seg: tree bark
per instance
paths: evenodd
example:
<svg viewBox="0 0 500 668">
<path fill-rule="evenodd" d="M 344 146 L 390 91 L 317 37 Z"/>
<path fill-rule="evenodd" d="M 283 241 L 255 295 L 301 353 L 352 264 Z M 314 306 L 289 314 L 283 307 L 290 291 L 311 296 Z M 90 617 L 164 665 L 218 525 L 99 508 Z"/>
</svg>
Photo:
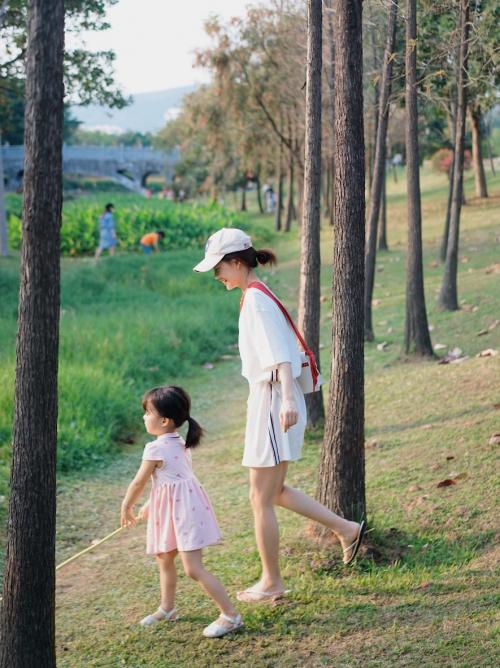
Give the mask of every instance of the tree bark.
<svg viewBox="0 0 500 668">
<path fill-rule="evenodd" d="M 380 224 L 380 231 L 378 245 L 378 250 L 388 251 L 387 232 L 387 195 L 386 191 L 387 175 L 387 171 L 384 167 L 384 173 L 382 190 L 381 197 L 381 208 L 379 224 Z"/>
<path fill-rule="evenodd" d="M 488 196 L 486 177 L 484 167 L 482 149 L 481 117 L 482 115 L 480 105 L 471 104 L 470 107 L 470 114 L 472 137 L 472 157 L 475 179 L 475 185 L 476 197 L 483 198 L 487 198 Z"/>
<path fill-rule="evenodd" d="M 285 214 L 285 232 L 289 232 L 291 229 L 292 220 L 294 216 L 294 199 L 293 195 L 294 185 L 294 160 L 292 155 L 290 153 L 289 160 L 287 191 L 287 198 Z"/>
<path fill-rule="evenodd" d="M 446 253 L 449 235 L 450 220 L 452 196 L 453 194 L 453 185 L 454 163 L 455 155 L 453 151 L 452 157 L 452 161 L 450 165 L 448 174 L 449 182 L 447 205 L 445 219 L 445 223 L 443 235 L 440 248 L 440 259 L 443 263 L 446 258 Z"/>
<path fill-rule="evenodd" d="M 329 10 L 327 15 L 328 53 L 328 62 L 326 70 L 328 83 L 329 97 L 327 103 L 329 127 L 329 144 L 328 148 L 329 172 L 329 212 L 328 217 L 330 225 L 333 225 L 334 207 L 334 190 L 333 186 L 335 175 L 335 164 L 334 160 L 335 150 L 334 144 L 335 124 L 335 47 L 333 25 L 332 12 L 333 4 L 332 0 L 326 0 L 326 5 Z"/>
<path fill-rule="evenodd" d="M 3 161 L 2 142 L 2 134 L 0 128 L 0 256 L 5 257 L 9 255 L 7 219 L 6 214 L 5 200 L 4 179 Z"/>
<path fill-rule="evenodd" d="M 469 32 L 469 18 L 470 0 L 460 0 L 460 50 L 457 89 L 457 103 L 454 151 L 455 155 L 453 177 L 453 191 L 450 216 L 450 224 L 443 280 L 438 300 L 439 307 L 449 310 L 458 310 L 457 278 L 460 217 L 463 194 L 463 175 L 464 153 L 465 122 L 467 103 L 467 84 L 468 76 L 467 72 L 468 60 Z"/>
<path fill-rule="evenodd" d="M 281 231 L 282 227 L 283 199 L 283 144 L 280 140 L 280 146 L 278 160 L 278 175 L 277 179 L 278 183 L 277 194 L 277 199 L 275 217 L 275 231 Z"/>
<path fill-rule="evenodd" d="M 406 313 L 404 346 L 406 354 L 410 353 L 422 356 L 434 356 L 428 328 L 424 290 L 421 223 L 421 198 L 419 172 L 420 167 L 418 137 L 417 72 L 416 66 L 417 32 L 417 13 L 416 0 L 407 0 L 406 33 L 406 151 L 407 167 L 407 202 L 408 236 L 406 289 Z"/>
<path fill-rule="evenodd" d="M 259 212 L 260 214 L 264 214 L 264 209 L 262 201 L 261 192 L 261 186 L 260 177 L 256 175 L 255 184 L 256 182 L 257 196 L 257 201 Z"/>
<path fill-rule="evenodd" d="M 246 196 L 246 180 L 245 182 L 242 186 L 241 194 L 241 198 L 240 211 L 243 212 L 247 211 Z"/>
<path fill-rule="evenodd" d="M 305 340 L 314 353 L 319 365 L 320 311 L 320 272 L 321 268 L 320 251 L 321 174 L 321 106 L 322 102 L 321 87 L 322 55 L 322 0 L 307 0 L 307 49 L 305 143 L 303 213 L 301 232 L 301 254 L 298 323 Z M 309 426 L 314 426 L 325 420 L 322 390 L 305 396 Z"/>
<path fill-rule="evenodd" d="M 378 120 L 373 179 L 371 186 L 368 222 L 368 235 L 365 262 L 365 284 L 364 307 L 365 336 L 366 340 L 374 340 L 374 334 L 372 320 L 372 303 L 376 258 L 378 221 L 380 214 L 381 199 L 385 169 L 385 163 L 389 102 L 391 91 L 393 56 L 396 32 L 397 0 L 392 0 L 389 7 L 387 40 L 382 71 L 382 82 L 380 91 Z"/>
<path fill-rule="evenodd" d="M 23 233 L 16 356 L 16 375 L 7 549 L 1 615 L 0 664 L 2 668 L 55 668 L 55 539 L 58 343 L 60 300 L 60 232 L 62 193 L 63 78 L 64 0 L 28 0 L 27 32 Z"/>
<path fill-rule="evenodd" d="M 365 211 L 365 181 L 362 63 L 362 0 L 337 0 L 334 21 L 335 63 L 335 198 L 333 272 L 332 351 L 330 388 L 325 434 L 320 461 L 317 496 L 322 503 L 344 517 L 359 519 L 365 516 L 364 415 L 364 335 L 363 318 Z"/>
</svg>

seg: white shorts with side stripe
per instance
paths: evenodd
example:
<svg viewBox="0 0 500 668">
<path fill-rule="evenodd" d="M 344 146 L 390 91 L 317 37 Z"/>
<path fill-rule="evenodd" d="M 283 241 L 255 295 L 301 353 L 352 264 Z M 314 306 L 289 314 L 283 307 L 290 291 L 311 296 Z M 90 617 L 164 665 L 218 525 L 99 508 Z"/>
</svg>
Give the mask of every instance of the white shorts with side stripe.
<svg viewBox="0 0 500 668">
<path fill-rule="evenodd" d="M 299 415 L 298 422 L 285 433 L 281 428 L 279 416 L 282 402 L 282 391 L 280 382 L 261 382 L 250 385 L 250 391 L 248 401 L 244 452 L 243 456 L 242 465 L 248 467 L 270 467 L 278 465 L 281 461 L 295 461 L 300 460 L 307 417 L 304 396 L 297 381 L 294 379 L 294 394 Z"/>
</svg>

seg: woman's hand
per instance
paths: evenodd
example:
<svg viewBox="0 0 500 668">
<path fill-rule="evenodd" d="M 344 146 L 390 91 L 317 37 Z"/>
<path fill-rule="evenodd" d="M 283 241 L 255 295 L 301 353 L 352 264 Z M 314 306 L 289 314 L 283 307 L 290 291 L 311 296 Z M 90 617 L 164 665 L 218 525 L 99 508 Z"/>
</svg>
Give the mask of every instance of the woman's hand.
<svg viewBox="0 0 500 668">
<path fill-rule="evenodd" d="M 147 519 L 149 515 L 149 502 L 148 500 L 140 509 L 138 515 L 138 519 L 141 520 L 147 520 Z"/>
<path fill-rule="evenodd" d="M 290 427 L 294 426 L 298 421 L 298 412 L 296 404 L 293 399 L 284 399 L 281 406 L 280 415 L 280 423 L 283 430 L 286 433 Z"/>
<path fill-rule="evenodd" d="M 121 510 L 121 517 L 120 519 L 121 527 L 124 528 L 131 526 L 133 526 L 137 523 L 137 519 L 133 511 L 132 507 L 122 505 Z"/>
</svg>

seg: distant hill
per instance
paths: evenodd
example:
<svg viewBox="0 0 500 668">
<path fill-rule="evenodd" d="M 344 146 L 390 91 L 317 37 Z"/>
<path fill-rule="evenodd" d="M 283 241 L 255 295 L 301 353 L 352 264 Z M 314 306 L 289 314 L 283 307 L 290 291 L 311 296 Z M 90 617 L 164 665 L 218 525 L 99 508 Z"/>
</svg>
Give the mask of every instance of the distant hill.
<svg viewBox="0 0 500 668">
<path fill-rule="evenodd" d="M 133 95 L 133 102 L 127 107 L 121 110 L 115 110 L 95 105 L 85 107 L 75 106 L 71 107 L 72 115 L 90 129 L 99 129 L 112 132 L 129 130 L 143 132 L 154 132 L 162 128 L 169 118 L 173 118 L 178 113 L 183 97 L 197 89 L 197 84 L 183 87 L 148 93 L 140 93 Z"/>
</svg>

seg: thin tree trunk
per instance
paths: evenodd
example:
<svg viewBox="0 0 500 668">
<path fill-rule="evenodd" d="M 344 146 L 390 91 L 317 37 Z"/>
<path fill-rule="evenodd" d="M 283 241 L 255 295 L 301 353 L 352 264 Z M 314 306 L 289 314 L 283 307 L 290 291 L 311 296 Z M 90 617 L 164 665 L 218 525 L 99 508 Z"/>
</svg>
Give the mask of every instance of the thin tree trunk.
<svg viewBox="0 0 500 668">
<path fill-rule="evenodd" d="M 275 218 L 275 231 L 281 231 L 282 227 L 283 199 L 283 180 L 284 182 L 283 173 L 283 144 L 280 140 L 280 145 L 278 161 L 278 179 L 277 200 Z"/>
<path fill-rule="evenodd" d="M 260 214 L 264 214 L 264 209 L 262 201 L 261 192 L 261 185 L 260 178 L 257 174 L 255 181 L 256 182 L 257 194 L 257 200 L 259 212 Z"/>
<path fill-rule="evenodd" d="M 327 103 L 329 127 L 329 133 L 328 158 L 330 165 L 329 186 L 330 184 L 329 220 L 329 224 L 333 226 L 334 206 L 334 189 L 333 185 L 335 177 L 335 164 L 334 160 L 335 152 L 334 142 L 335 126 L 335 47 L 333 25 L 333 12 L 332 10 L 333 4 L 332 0 L 326 0 L 326 5 L 330 11 L 327 12 L 328 51 L 328 61 L 326 69 L 327 75 L 329 94 Z"/>
<path fill-rule="evenodd" d="M 56 664 L 55 651 L 55 540 L 58 346 L 60 299 L 60 231 L 62 196 L 63 68 L 64 30 L 64 0 L 29 0 L 27 10 L 27 35 L 23 233 L 16 360 L 16 373 L 7 549 L 1 613 L 0 668 L 54 668 Z"/>
<path fill-rule="evenodd" d="M 407 258 L 406 305 L 405 337 L 404 346 L 406 354 L 411 353 L 422 356 L 434 356 L 428 328 L 424 291 L 421 222 L 421 198 L 419 172 L 418 122 L 416 52 L 417 46 L 417 13 L 416 0 L 407 0 L 406 33 L 406 134 L 407 188 L 408 245 Z"/>
<path fill-rule="evenodd" d="M 445 223 L 443 235 L 440 248 L 440 259 L 443 263 L 446 258 L 446 253 L 449 235 L 450 220 L 452 196 L 453 194 L 453 185 L 454 163 L 455 155 L 453 151 L 452 157 L 452 161 L 450 165 L 448 174 L 449 182 L 447 205 L 445 219 Z"/>
<path fill-rule="evenodd" d="M 292 155 L 290 153 L 289 160 L 288 178 L 287 191 L 287 198 L 285 214 L 285 232 L 289 232 L 291 229 L 292 220 L 294 216 L 294 199 L 293 195 L 294 185 L 294 160 Z"/>
<path fill-rule="evenodd" d="M 387 195 L 386 191 L 387 173 L 386 168 L 384 168 L 384 173 L 382 190 L 381 197 L 380 227 L 380 231 L 378 245 L 379 250 L 385 251 L 389 250 L 387 240 L 387 200 L 386 202 Z"/>
<path fill-rule="evenodd" d="M 9 255 L 7 222 L 5 202 L 4 179 L 3 162 L 2 139 L 2 134 L 0 128 L 0 256 L 4 257 Z"/>
<path fill-rule="evenodd" d="M 479 105 L 470 105 L 470 113 L 472 136 L 472 156 L 475 179 L 475 186 L 476 196 L 480 198 L 488 198 L 487 185 L 483 161 L 482 148 L 481 121 L 481 109 Z"/>
<path fill-rule="evenodd" d="M 450 225 L 443 280 L 438 300 L 439 305 L 443 308 L 449 310 L 455 310 L 459 309 L 457 290 L 457 276 L 460 216 L 462 203 L 465 125 L 465 120 L 467 104 L 467 78 L 469 31 L 469 14 L 470 0 L 460 0 L 460 54 L 459 61 L 457 110 L 456 114 L 455 155 L 453 181 L 453 192 L 450 217 Z"/>
<path fill-rule="evenodd" d="M 301 230 L 301 255 L 298 323 L 305 340 L 314 353 L 319 364 L 320 312 L 320 226 L 321 202 L 320 198 L 321 178 L 321 108 L 322 101 L 321 88 L 322 52 L 322 0 L 308 0 L 307 9 L 307 82 L 306 95 L 305 142 L 303 214 Z M 309 424 L 314 426 L 325 420 L 322 390 L 305 396 Z"/>
<path fill-rule="evenodd" d="M 365 284 L 364 307 L 365 336 L 367 340 L 374 340 L 374 334 L 372 320 L 372 303 L 376 260 L 377 238 L 377 233 L 385 168 L 386 141 L 388 120 L 389 102 L 391 91 L 393 56 L 396 32 L 397 0 L 392 0 L 389 7 L 387 40 L 382 71 L 382 80 L 379 103 L 379 113 L 375 153 L 374 172 L 370 196 L 370 201 L 368 221 L 368 235 L 365 262 Z"/>
<path fill-rule="evenodd" d="M 246 180 L 245 182 L 242 186 L 241 194 L 241 198 L 240 211 L 243 212 L 247 211 L 246 196 Z"/>
<path fill-rule="evenodd" d="M 333 276 L 332 347 L 331 374 L 327 420 L 319 470 L 317 497 L 325 505 L 344 517 L 359 519 L 365 515 L 364 414 L 364 353 L 363 300 L 365 224 L 365 178 L 363 110 L 362 51 L 362 0 L 337 0 L 334 27 L 334 36 L 336 48 L 335 69 L 335 198 Z"/>
</svg>

